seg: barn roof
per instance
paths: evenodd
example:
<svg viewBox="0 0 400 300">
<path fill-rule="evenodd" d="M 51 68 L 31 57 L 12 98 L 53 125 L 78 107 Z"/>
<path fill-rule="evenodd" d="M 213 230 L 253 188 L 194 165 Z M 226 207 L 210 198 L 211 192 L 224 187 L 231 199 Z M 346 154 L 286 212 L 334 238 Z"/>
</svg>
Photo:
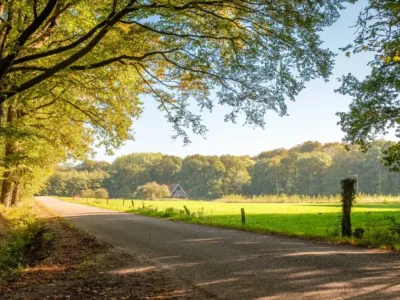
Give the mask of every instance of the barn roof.
<svg viewBox="0 0 400 300">
<path fill-rule="evenodd" d="M 170 193 L 174 193 L 173 192 L 177 187 L 179 184 L 170 184 L 172 185 L 168 185 L 168 187 L 170 191 Z"/>
<path fill-rule="evenodd" d="M 185 197 L 189 196 L 187 194 L 179 184 L 170 184 L 172 185 L 167 185 L 170 191 L 171 195 L 172 197 L 172 195 L 177 188 L 178 187 L 180 187 L 181 191 L 187 196 Z"/>
</svg>

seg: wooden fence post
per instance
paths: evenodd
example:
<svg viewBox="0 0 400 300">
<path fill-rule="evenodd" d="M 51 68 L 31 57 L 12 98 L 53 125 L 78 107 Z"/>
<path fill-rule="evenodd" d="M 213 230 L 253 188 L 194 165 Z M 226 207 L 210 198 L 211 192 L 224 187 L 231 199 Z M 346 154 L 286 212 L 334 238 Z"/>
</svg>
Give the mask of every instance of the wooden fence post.
<svg viewBox="0 0 400 300">
<path fill-rule="evenodd" d="M 134 209 L 134 202 L 135 201 L 131 200 L 131 205 Z"/>
<path fill-rule="evenodd" d="M 190 215 L 190 211 L 186 206 L 185 204 L 184 206 L 183 206 L 187 215 Z"/>
<path fill-rule="evenodd" d="M 142 201 L 142 209 L 145 209 L 144 201 Z"/>
<path fill-rule="evenodd" d="M 246 221 L 245 216 L 245 209 L 243 208 L 241 208 L 241 218 L 242 226 L 244 226 Z"/>
<path fill-rule="evenodd" d="M 342 218 L 341 222 L 342 228 L 341 226 L 342 232 L 342 237 L 351 237 L 352 235 L 351 220 L 351 211 L 352 205 L 356 195 L 355 185 L 357 181 L 356 180 L 351 178 L 348 178 L 341 181 L 342 195 Z"/>
</svg>

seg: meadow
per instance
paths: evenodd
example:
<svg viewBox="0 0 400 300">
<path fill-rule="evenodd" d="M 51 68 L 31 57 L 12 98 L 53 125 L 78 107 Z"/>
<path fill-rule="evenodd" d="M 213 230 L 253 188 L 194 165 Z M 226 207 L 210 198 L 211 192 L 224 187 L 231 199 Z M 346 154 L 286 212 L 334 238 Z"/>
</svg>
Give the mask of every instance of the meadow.
<svg viewBox="0 0 400 300">
<path fill-rule="evenodd" d="M 362 227 L 365 231 L 363 239 L 343 239 L 340 235 L 340 226 L 341 204 L 331 200 L 332 203 L 325 203 L 325 199 L 320 199 L 322 203 L 317 203 L 319 198 L 314 198 L 314 204 L 309 198 L 307 202 L 279 203 L 253 202 L 251 198 L 244 201 L 221 199 L 214 201 L 172 200 L 132 200 L 110 199 L 107 205 L 107 200 L 93 199 L 82 199 L 59 197 L 59 199 L 120 211 L 186 222 L 259 232 L 320 239 L 340 243 L 347 243 L 386 248 L 400 249 L 400 197 L 375 196 L 363 198 L 359 196 L 352 209 L 352 221 L 353 229 Z M 240 208 L 244 208 L 246 215 L 246 224 L 242 226 Z"/>
</svg>

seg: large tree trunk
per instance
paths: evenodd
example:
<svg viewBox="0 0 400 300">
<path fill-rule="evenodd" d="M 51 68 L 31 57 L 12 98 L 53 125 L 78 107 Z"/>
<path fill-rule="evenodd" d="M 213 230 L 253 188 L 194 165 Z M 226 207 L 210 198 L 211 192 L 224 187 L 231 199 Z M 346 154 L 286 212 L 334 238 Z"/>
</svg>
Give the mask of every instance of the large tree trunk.
<svg viewBox="0 0 400 300">
<path fill-rule="evenodd" d="M 6 170 L 3 175 L 3 179 L 0 198 L 0 203 L 2 203 L 7 207 L 11 206 L 12 202 L 13 187 L 12 174 L 13 173 L 7 170 L 10 166 L 9 162 L 9 158 L 14 154 L 15 150 L 15 143 L 7 137 L 5 145 L 5 150 L 3 159 Z M 9 105 L 7 112 L 7 125 L 11 125 L 13 120 L 15 116 L 15 111 L 12 105 Z M 4 118 L 4 111 L 3 116 Z"/>
<path fill-rule="evenodd" d="M 0 106 L 0 127 L 3 127 L 4 125 L 5 114 L 4 109 L 4 103 L 1 103 Z M 4 163 L 5 153 L 1 153 L 1 162 Z M 1 190 L 3 186 L 3 180 L 1 180 Z M 1 143 L 3 142 L 3 138 L 2 137 L 0 141 Z M 0 7 L 0 12 L 2 12 L 1 9 Z M 0 202 L 1 204 L 1 200 Z"/>
<path fill-rule="evenodd" d="M 4 175 L 1 192 L 1 203 L 3 203 L 6 207 L 10 207 L 12 203 L 13 187 L 11 180 L 9 180 L 9 172 L 5 172 Z"/>
<path fill-rule="evenodd" d="M 16 183 L 13 189 L 12 197 L 11 202 L 11 206 L 14 206 L 18 204 L 20 200 L 20 196 L 21 186 L 19 183 L 17 185 Z"/>
</svg>

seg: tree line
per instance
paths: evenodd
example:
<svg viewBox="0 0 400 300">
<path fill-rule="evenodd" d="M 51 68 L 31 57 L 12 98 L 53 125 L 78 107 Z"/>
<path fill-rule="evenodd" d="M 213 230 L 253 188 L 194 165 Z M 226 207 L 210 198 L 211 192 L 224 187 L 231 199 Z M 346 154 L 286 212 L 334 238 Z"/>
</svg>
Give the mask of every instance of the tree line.
<svg viewBox="0 0 400 300">
<path fill-rule="evenodd" d="M 340 190 L 339 183 L 341 179 L 348 177 L 357 179 L 359 192 L 371 194 L 398 194 L 400 190 L 400 179 L 398 173 L 390 172 L 389 168 L 381 164 L 383 152 L 394 143 L 387 141 L 375 141 L 366 153 L 362 152 L 357 146 L 346 149 L 345 145 L 340 143 L 332 143 L 322 144 L 318 142 L 309 141 L 289 149 L 281 148 L 263 152 L 254 157 L 226 155 L 218 156 L 191 155 L 184 158 L 156 153 L 134 153 L 117 158 L 113 163 L 90 161 L 83 162 L 75 166 L 61 166 L 50 178 L 41 194 L 64 196 L 72 196 L 79 195 L 81 191 L 89 189 L 94 190 L 104 187 L 109 193 L 110 197 L 118 198 L 122 197 L 129 198 L 133 197 L 138 187 L 150 182 L 156 182 L 160 184 L 168 184 L 179 183 L 191 198 L 199 198 L 210 199 L 230 194 L 260 195 L 265 194 L 298 194 L 315 196 L 338 194 Z"/>
</svg>

